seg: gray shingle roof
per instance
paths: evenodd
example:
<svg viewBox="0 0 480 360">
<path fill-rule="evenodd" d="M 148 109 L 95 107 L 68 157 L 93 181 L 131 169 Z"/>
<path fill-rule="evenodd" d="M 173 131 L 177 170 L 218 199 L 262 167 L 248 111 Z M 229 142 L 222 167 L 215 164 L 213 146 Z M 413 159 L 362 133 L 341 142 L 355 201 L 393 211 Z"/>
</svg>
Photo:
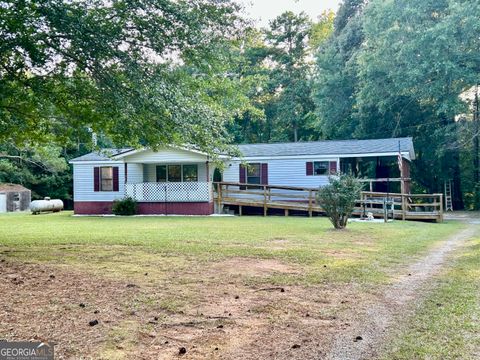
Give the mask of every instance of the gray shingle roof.
<svg viewBox="0 0 480 360">
<path fill-rule="evenodd" d="M 401 152 L 409 152 L 411 159 L 415 159 L 412 137 L 405 138 L 376 139 L 360 140 L 334 140 L 307 142 L 259 144 L 244 144 L 238 146 L 244 157 L 296 156 L 307 155 L 330 155 L 353 154 L 368 154 L 397 153 L 399 149 L 399 142 Z M 89 153 L 71 160 L 75 162 L 80 161 L 100 161 L 111 160 L 111 157 L 130 151 L 133 148 L 122 148 L 118 149 L 104 149 L 100 151 Z"/>
<path fill-rule="evenodd" d="M 247 144 L 238 146 L 244 157 L 290 156 L 307 155 L 329 155 L 352 154 L 389 153 L 399 151 L 399 141 L 401 152 L 409 152 L 412 157 L 414 156 L 413 142 L 411 137 L 407 138 L 374 139 L 364 140 L 333 140 L 309 142 L 283 143 L 259 144 Z"/>
<path fill-rule="evenodd" d="M 104 161 L 111 160 L 111 157 L 114 156 L 121 154 L 128 151 L 132 150 L 132 148 L 123 148 L 115 149 L 111 148 L 107 148 L 100 151 L 98 151 L 92 152 L 81 156 L 70 160 L 71 161 Z"/>
</svg>

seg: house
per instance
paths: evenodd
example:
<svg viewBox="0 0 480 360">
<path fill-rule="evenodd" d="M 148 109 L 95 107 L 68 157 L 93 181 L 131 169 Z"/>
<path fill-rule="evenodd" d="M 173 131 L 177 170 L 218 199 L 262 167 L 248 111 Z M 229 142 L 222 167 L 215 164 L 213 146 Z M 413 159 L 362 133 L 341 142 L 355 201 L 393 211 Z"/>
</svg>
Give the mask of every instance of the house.
<svg viewBox="0 0 480 360">
<path fill-rule="evenodd" d="M 93 152 L 71 160 L 74 170 L 74 213 L 79 214 L 110 214 L 113 200 L 128 196 L 138 200 L 138 213 L 143 214 L 168 214 L 205 215 L 214 213 L 212 184 L 216 167 L 208 155 L 192 148 L 166 147 L 157 151 L 149 149 L 106 149 L 100 152 Z M 328 183 L 328 176 L 340 171 L 371 178 L 376 187 L 371 189 L 381 191 L 385 186 L 391 187 L 390 180 L 402 178 L 403 191 L 408 191 L 409 165 L 415 158 L 412 138 L 330 141 L 238 145 L 242 154 L 242 158 L 230 158 L 224 155 L 219 155 L 219 161 L 224 162 L 222 177 L 222 181 L 239 183 L 282 185 L 316 188 Z M 399 173 L 399 153 L 402 159 L 403 177 Z"/>
<path fill-rule="evenodd" d="M 9 212 L 20 211 L 24 211 L 28 210 L 31 200 L 31 191 L 23 186 L 16 184 L 5 183 L 0 185 L 0 213 Z"/>
</svg>

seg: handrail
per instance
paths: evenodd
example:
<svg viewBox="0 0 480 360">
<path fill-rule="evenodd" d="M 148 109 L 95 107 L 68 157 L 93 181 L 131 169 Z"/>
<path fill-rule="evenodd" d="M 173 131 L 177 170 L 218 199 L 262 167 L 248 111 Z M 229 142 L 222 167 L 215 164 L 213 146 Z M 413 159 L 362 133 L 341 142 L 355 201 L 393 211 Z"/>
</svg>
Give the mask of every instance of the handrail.
<svg viewBox="0 0 480 360">
<path fill-rule="evenodd" d="M 379 178 L 373 179 L 363 178 L 359 178 L 357 179 L 361 182 L 396 182 L 407 181 L 411 181 L 411 178 L 406 178 Z"/>
<path fill-rule="evenodd" d="M 242 211 L 241 206 L 249 206 L 249 204 L 261 204 L 264 210 L 265 216 L 269 207 L 276 208 L 284 207 L 286 216 L 289 209 L 306 210 L 311 217 L 314 211 L 321 211 L 321 207 L 317 204 L 316 195 L 319 189 L 314 188 L 290 186 L 257 184 L 234 182 L 215 182 L 217 204 L 219 211 L 222 207 L 224 202 L 231 204 L 238 204 L 240 214 Z M 395 215 L 401 215 L 402 220 L 409 218 L 418 218 L 422 216 L 428 216 L 439 221 L 443 221 L 443 194 L 421 194 L 391 193 L 367 191 L 362 191 L 360 198 L 357 203 L 365 210 L 368 205 L 371 211 L 377 211 L 381 209 L 374 207 L 381 205 L 385 211 L 387 205 L 391 207 Z M 284 190 L 302 192 L 302 194 L 276 192 L 271 190 Z M 381 197 L 383 201 L 370 200 Z M 289 206 L 286 204 L 297 204 Z M 423 202 L 419 199 L 425 199 Z M 396 209 L 400 206 L 400 210 Z M 416 199 L 420 200 L 415 202 Z"/>
<path fill-rule="evenodd" d="M 267 186 L 268 187 L 277 189 L 294 190 L 302 190 L 307 191 L 311 190 L 315 191 L 319 190 L 316 188 L 298 187 L 292 186 L 274 185 L 254 184 L 250 183 L 232 182 L 214 182 L 214 184 L 218 184 L 232 186 L 252 187 L 263 188 L 263 186 Z"/>
</svg>

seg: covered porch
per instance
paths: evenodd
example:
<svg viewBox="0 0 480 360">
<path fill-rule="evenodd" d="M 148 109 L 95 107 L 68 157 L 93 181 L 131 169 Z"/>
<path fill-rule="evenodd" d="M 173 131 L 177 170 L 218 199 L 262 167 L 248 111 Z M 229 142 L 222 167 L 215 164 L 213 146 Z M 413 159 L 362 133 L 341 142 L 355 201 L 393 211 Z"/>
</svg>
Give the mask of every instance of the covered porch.
<svg viewBox="0 0 480 360">
<path fill-rule="evenodd" d="M 373 192 L 392 193 L 411 194 L 410 161 L 402 157 L 402 171 L 400 171 L 400 166 L 398 154 L 390 156 L 374 156 L 340 157 L 340 170 L 342 173 L 351 174 L 360 179 L 365 184 L 363 190 Z"/>
<path fill-rule="evenodd" d="M 212 183 L 210 177 L 210 170 L 211 166 L 209 162 L 170 162 L 140 163 L 125 163 L 125 184 L 124 188 L 125 196 L 138 201 L 138 212 L 145 214 L 159 213 L 164 214 L 170 213 L 200 215 L 213 213 L 213 202 Z"/>
</svg>

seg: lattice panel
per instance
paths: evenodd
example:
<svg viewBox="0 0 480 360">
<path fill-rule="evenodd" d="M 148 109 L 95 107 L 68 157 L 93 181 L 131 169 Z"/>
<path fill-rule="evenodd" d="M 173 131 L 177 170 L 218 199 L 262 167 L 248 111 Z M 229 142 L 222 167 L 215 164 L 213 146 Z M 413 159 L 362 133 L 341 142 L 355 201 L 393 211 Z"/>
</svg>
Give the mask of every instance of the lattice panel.
<svg viewBox="0 0 480 360">
<path fill-rule="evenodd" d="M 211 183 L 205 182 L 173 182 L 169 183 L 147 183 L 125 184 L 125 195 L 131 197 L 140 202 L 207 202 L 211 200 Z"/>
</svg>

